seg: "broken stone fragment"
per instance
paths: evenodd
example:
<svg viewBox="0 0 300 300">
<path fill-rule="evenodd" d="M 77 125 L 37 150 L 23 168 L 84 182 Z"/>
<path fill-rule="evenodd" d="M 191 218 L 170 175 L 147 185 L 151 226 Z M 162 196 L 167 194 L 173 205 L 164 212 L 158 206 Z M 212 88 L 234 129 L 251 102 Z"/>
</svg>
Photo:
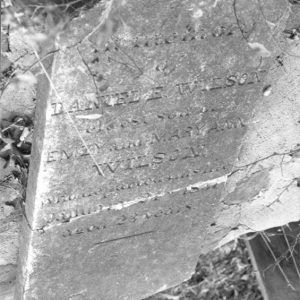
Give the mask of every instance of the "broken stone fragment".
<svg viewBox="0 0 300 300">
<path fill-rule="evenodd" d="M 109 1 L 97 5 L 72 21 L 57 43 L 60 50 L 49 56 L 43 69 L 44 75 L 39 78 L 37 112 L 25 211 L 27 216 L 22 225 L 21 245 L 16 297 L 20 299 L 71 299 L 78 296 L 88 299 L 140 299 L 189 278 L 193 271 L 199 252 L 204 253 L 214 248 L 217 244 L 254 230 L 262 230 L 293 218 L 299 218 L 298 184 L 299 159 L 290 155 L 296 152 L 299 133 L 297 105 L 299 86 L 294 79 L 299 72 L 298 64 L 292 64 L 287 73 L 283 66 L 288 66 L 289 58 L 283 56 L 280 67 L 276 59 L 282 52 L 273 41 L 283 38 L 281 30 L 274 34 L 253 3 L 239 1 L 236 15 L 230 2 L 220 1 L 215 5 L 206 0 L 201 8 L 192 1 L 155 1 L 128 0 L 122 5 L 114 7 Z M 263 11 L 267 11 L 271 21 L 287 10 L 287 3 L 274 1 L 263 4 Z M 100 37 L 104 26 L 114 23 L 109 40 L 110 47 L 104 46 Z M 110 85 L 104 90 L 94 76 L 100 73 Z M 121 16 L 122 22 L 105 22 L 116 15 Z M 297 45 L 288 45 L 286 51 L 298 51 Z M 265 88 L 272 85 L 272 93 L 264 97 Z M 285 206 L 290 214 L 281 214 Z M 290 21 L 288 14 L 281 23 Z"/>
</svg>

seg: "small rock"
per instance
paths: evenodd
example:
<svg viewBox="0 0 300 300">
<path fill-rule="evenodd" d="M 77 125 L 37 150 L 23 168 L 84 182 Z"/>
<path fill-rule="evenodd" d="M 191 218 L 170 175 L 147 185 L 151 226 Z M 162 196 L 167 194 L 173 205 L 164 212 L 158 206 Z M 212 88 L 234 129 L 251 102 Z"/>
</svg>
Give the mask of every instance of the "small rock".
<svg viewBox="0 0 300 300">
<path fill-rule="evenodd" d="M 269 96 L 271 94 L 272 90 L 272 89 L 271 85 L 268 85 L 264 87 L 263 91 L 263 95 L 265 96 Z"/>
</svg>

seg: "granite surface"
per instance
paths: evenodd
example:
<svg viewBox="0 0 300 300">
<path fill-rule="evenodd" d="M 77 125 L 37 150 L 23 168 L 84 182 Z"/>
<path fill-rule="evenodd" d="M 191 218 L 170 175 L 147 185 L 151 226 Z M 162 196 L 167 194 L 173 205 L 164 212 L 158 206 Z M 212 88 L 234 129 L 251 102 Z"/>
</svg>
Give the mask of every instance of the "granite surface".
<svg viewBox="0 0 300 300">
<path fill-rule="evenodd" d="M 240 174 L 235 165 L 243 150 L 244 137 L 249 131 L 256 107 L 271 93 L 269 74 L 280 51 L 274 41 L 275 33 L 270 30 L 269 24 L 285 18 L 286 1 L 269 1 L 259 6 L 248 1 L 180 1 L 128 0 L 115 4 L 110 1 L 102 1 L 90 11 L 73 20 L 68 30 L 57 42 L 52 68 L 46 68 L 51 75 L 51 85 L 46 78 L 41 80 L 38 92 L 38 129 L 36 133 L 26 204 L 26 220 L 23 224 L 17 299 L 140 299 L 190 278 L 200 252 L 208 251 L 235 226 L 226 224 L 224 217 L 220 231 L 216 215 L 220 208 L 227 208 L 255 198 L 271 184 L 267 170 L 256 169 L 253 176 L 242 176 L 230 191 L 226 187 L 228 176 Z"/>
</svg>

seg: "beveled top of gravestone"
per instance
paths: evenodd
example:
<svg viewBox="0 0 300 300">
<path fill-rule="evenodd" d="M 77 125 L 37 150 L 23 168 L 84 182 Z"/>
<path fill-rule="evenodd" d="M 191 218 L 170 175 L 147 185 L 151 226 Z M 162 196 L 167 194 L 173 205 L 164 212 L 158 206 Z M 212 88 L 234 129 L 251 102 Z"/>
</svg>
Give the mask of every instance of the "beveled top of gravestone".
<svg viewBox="0 0 300 300">
<path fill-rule="evenodd" d="M 259 100 L 272 51 L 271 38 L 265 21 L 254 5 L 243 1 L 235 7 L 228 1 L 170 1 L 126 0 L 115 4 L 101 3 L 72 22 L 70 29 L 60 40 L 61 49 L 55 56 L 52 77 L 55 90 L 44 96 L 48 104 L 39 172 L 32 170 L 30 175 L 37 173 L 37 187 L 32 193 L 28 187 L 27 215 L 34 232 L 27 235 L 27 246 L 22 251 L 28 272 L 23 273 L 23 299 L 138 299 L 187 279 L 193 271 L 199 253 L 209 248 L 216 238 L 207 235 L 207 229 L 214 223 L 214 216 L 228 175 L 231 171 L 255 104 Z M 274 0 L 268 7 L 276 17 L 281 12 L 283 5 Z"/>
</svg>

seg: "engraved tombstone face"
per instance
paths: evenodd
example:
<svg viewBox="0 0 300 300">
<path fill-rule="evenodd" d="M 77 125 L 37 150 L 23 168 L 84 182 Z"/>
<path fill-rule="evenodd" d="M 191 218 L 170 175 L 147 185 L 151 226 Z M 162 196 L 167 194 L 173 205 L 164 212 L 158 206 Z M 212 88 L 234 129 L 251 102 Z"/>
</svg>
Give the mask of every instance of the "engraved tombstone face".
<svg viewBox="0 0 300 300">
<path fill-rule="evenodd" d="M 83 299 L 136 299 L 188 278 L 192 271 L 202 246 L 208 245 L 207 229 L 213 222 L 226 177 L 231 171 L 255 104 L 260 97 L 269 62 L 267 55 L 262 60 L 261 55 L 250 47 L 241 32 L 241 26 L 249 33 L 252 29 L 258 41 L 269 40 L 268 29 L 253 5 L 238 4 L 239 18 L 243 18 L 243 25 L 237 23 L 232 4 L 227 1 L 171 1 L 127 0 L 112 6 L 107 22 L 94 33 L 85 38 L 98 24 L 100 16 L 107 13 L 101 3 L 78 19 L 73 20 L 70 31 L 61 38 L 62 49 L 55 57 L 52 78 L 60 98 L 50 92 L 39 183 L 35 203 L 37 210 L 34 228 L 44 229 L 33 234 L 32 247 L 37 250 L 32 259 L 35 263 L 29 281 L 33 287 L 26 292 L 34 299 L 72 299 L 72 295 L 81 292 Z M 281 8 L 274 5 L 275 14 Z"/>
</svg>

